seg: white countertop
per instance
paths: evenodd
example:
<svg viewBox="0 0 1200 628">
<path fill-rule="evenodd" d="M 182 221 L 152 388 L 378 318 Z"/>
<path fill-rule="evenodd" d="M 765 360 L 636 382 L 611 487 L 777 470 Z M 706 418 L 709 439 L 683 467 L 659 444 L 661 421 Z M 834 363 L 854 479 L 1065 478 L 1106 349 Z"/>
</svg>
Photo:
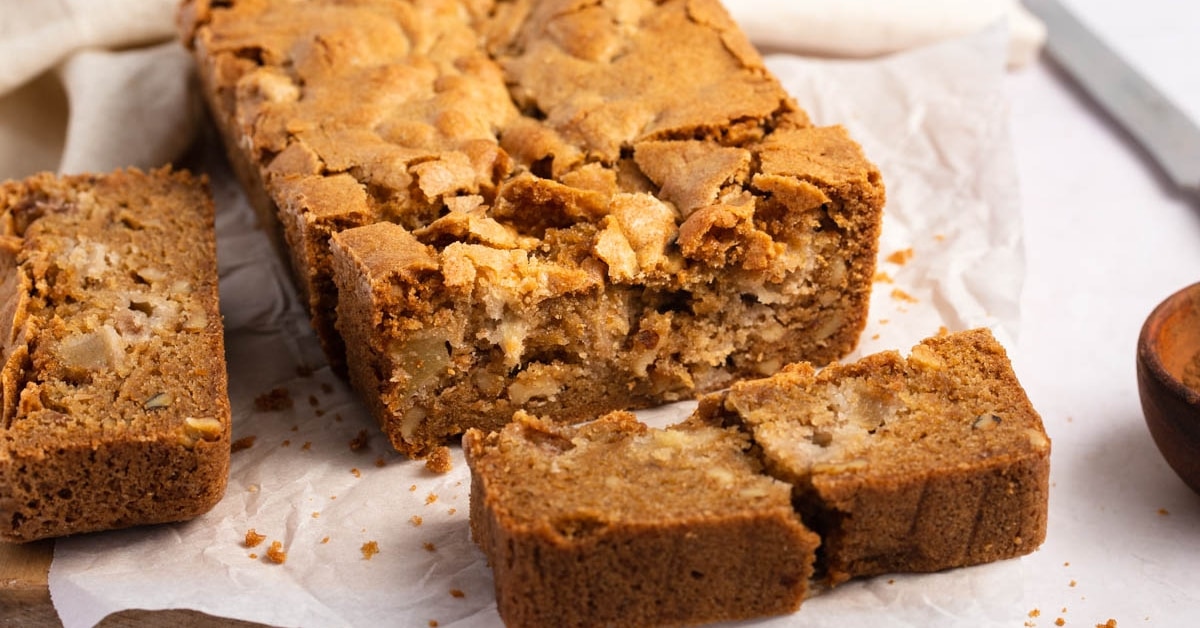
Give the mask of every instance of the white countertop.
<svg viewBox="0 0 1200 628">
<path fill-rule="evenodd" d="M 1141 325 L 1154 306 L 1173 291 L 1200 280 L 1200 199 L 1181 198 L 1139 147 L 1051 63 L 1044 61 L 1008 77 L 1014 142 L 1021 184 L 1028 270 L 1023 299 L 1019 342 L 1012 353 L 1014 366 L 1053 439 L 1049 530 L 1045 546 L 1024 561 L 1026 601 L 1041 613 L 1028 623 L 1050 627 L 1059 616 L 1069 625 L 1092 625 L 1116 618 L 1118 625 L 1191 626 L 1200 610 L 1200 499 L 1167 466 L 1152 442 L 1143 420 L 1135 379 L 1135 345 Z M 1134 6 L 1119 2 L 1071 2 L 1090 25 L 1196 119 L 1200 120 L 1200 76 L 1192 65 L 1200 49 L 1193 27 L 1200 15 L 1197 7 L 1163 0 Z M 1177 28 L 1164 31 L 1162 15 L 1172 15 Z"/>
</svg>

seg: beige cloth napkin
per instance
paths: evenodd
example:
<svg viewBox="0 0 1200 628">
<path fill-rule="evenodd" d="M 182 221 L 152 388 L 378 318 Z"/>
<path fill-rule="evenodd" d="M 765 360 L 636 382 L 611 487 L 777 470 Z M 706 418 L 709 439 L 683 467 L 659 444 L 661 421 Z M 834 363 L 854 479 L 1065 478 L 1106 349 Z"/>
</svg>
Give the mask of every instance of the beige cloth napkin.
<svg viewBox="0 0 1200 628">
<path fill-rule="evenodd" d="M 0 0 L 0 149 L 0 179 L 23 177 L 43 169 L 61 172 L 105 171 L 124 166 L 155 167 L 177 158 L 193 138 L 199 118 L 188 55 L 174 39 L 175 0 Z M 1010 65 L 1021 65 L 1037 55 L 1045 30 L 1013 0 L 725 0 L 727 7 L 756 43 L 774 50 L 826 56 L 872 57 L 976 32 L 997 21 L 1008 20 L 1011 36 Z"/>
<path fill-rule="evenodd" d="M 191 143 L 200 110 L 190 90 L 192 75 L 189 56 L 173 38 L 176 0 L 0 0 L 0 123 L 0 179 L 21 177 L 43 170 L 63 172 L 104 171 L 124 166 L 154 167 L 172 161 Z"/>
</svg>

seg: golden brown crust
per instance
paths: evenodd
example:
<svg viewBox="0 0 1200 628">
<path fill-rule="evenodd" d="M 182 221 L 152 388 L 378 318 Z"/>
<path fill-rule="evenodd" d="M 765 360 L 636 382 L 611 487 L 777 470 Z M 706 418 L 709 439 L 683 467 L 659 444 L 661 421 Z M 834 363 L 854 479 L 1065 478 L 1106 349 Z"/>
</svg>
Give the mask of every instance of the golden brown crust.
<svg viewBox="0 0 1200 628">
<path fill-rule="evenodd" d="M 0 295 L 4 299 L 3 380 L 4 437 L 0 452 L 0 538 L 16 541 L 190 518 L 209 510 L 222 496 L 228 472 L 230 423 L 221 322 L 218 306 L 213 206 L 204 181 L 165 169 L 145 174 L 137 170 L 56 178 L 48 174 L 0 185 L 0 235 L 4 249 Z"/>
<path fill-rule="evenodd" d="M 184 4 L 181 31 L 196 53 L 208 98 L 241 177 L 258 205 L 279 216 L 299 283 L 331 361 L 339 369 L 348 357 L 350 375 L 398 450 L 420 457 L 468 427 L 496 428 L 520 408 L 569 420 L 694 396 L 801 359 L 825 364 L 852 349 L 864 325 L 884 194 L 878 173 L 841 127 L 814 128 L 715 0 L 631 0 L 601 4 L 563 0 L 289 3 L 239 0 L 214 6 L 198 1 Z M 413 277 L 370 266 L 384 257 L 370 248 L 425 248 L 431 266 Z"/>
<path fill-rule="evenodd" d="M 753 459 L 742 454 L 749 441 L 737 431 L 705 426 L 666 430 L 650 430 L 626 413 L 615 413 L 581 428 L 561 428 L 523 414 L 498 433 L 467 432 L 463 446 L 472 471 L 471 530 L 494 570 L 498 610 L 508 626 L 683 625 L 794 612 L 805 596 L 817 538 L 800 523 L 790 504 L 790 486 L 761 475 Z"/>
</svg>

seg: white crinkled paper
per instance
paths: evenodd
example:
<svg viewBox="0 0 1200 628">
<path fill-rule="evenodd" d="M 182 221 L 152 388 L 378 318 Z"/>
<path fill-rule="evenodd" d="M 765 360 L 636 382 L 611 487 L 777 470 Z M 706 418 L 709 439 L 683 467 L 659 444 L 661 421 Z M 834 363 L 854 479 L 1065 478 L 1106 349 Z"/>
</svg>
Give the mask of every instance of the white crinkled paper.
<svg viewBox="0 0 1200 628">
<path fill-rule="evenodd" d="M 329 371 L 285 273 L 228 170 L 212 172 L 217 201 L 222 308 L 225 320 L 235 438 L 256 437 L 252 448 L 234 453 L 228 494 L 212 512 L 191 522 L 60 539 L 49 577 L 53 601 L 67 628 L 90 625 L 121 609 L 191 608 L 215 615 L 284 626 L 417 626 L 466 627 L 498 625 L 490 573 L 468 530 L 469 473 L 457 448 L 452 472 L 438 476 L 394 453 L 347 385 Z M 988 326 L 1010 347 L 1014 336 L 1023 269 L 1018 201 L 1003 89 L 1005 33 L 994 31 L 879 61 L 851 62 L 772 57 L 769 65 L 818 123 L 844 123 L 881 169 L 889 191 L 879 269 L 868 326 L 858 353 L 907 348 L 938 330 Z M 834 626 L 886 624 L 893 626 L 1014 626 L 1024 619 L 1020 560 L 927 575 L 886 576 L 852 582 L 812 597 L 796 615 L 748 622 L 757 626 Z M 276 387 L 287 388 L 295 405 L 283 411 L 255 412 L 253 399 Z M 685 415 L 691 403 L 642 413 L 660 424 Z M 285 564 L 275 564 L 264 558 L 269 543 L 278 540 L 288 555 Z M 242 544 L 250 527 L 267 537 L 256 549 Z M 354 452 L 349 444 L 364 429 L 369 436 L 366 447 Z M 367 560 L 361 548 L 373 540 L 379 552 Z M 301 365 L 314 368 L 309 377 L 297 373 Z M 911 248 L 911 257 L 891 255 Z"/>
</svg>

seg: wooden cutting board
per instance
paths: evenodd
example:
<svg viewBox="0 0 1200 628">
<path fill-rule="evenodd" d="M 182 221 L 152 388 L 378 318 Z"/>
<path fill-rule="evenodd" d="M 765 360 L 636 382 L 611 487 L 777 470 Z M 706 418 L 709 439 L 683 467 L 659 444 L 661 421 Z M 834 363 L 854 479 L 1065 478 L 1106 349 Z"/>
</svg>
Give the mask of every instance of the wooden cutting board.
<svg viewBox="0 0 1200 628">
<path fill-rule="evenodd" d="M 62 624 L 51 602 L 48 583 L 48 574 L 53 552 L 53 540 L 19 545 L 0 543 L 0 628 L 60 628 Z M 109 615 L 97 625 L 104 628 L 217 628 L 221 627 L 242 628 L 262 628 L 261 624 L 221 618 L 190 610 L 149 611 L 131 610 Z"/>
</svg>

